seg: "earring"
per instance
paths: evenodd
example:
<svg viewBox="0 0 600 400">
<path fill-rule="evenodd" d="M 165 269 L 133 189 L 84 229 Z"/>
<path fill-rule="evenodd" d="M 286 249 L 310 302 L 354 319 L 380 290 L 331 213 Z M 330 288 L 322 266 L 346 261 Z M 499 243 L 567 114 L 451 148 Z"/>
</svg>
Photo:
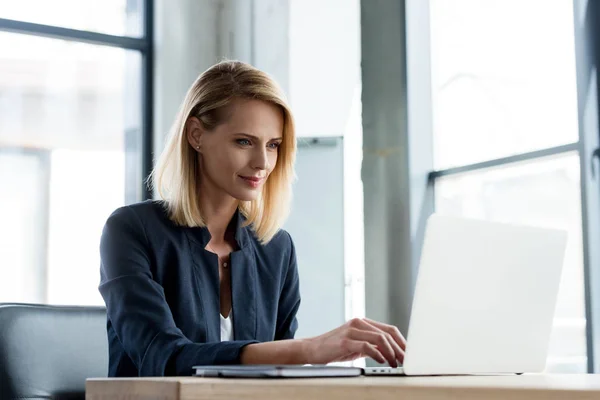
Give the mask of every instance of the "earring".
<svg viewBox="0 0 600 400">
<path fill-rule="evenodd" d="M 200 149 L 200 146 L 198 145 L 197 144 L 196 149 Z"/>
</svg>

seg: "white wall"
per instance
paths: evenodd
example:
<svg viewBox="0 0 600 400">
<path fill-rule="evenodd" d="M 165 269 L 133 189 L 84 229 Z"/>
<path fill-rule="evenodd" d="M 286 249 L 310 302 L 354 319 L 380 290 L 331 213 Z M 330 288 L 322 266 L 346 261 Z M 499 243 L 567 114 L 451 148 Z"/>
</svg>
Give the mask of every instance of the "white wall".
<svg viewBox="0 0 600 400">
<path fill-rule="evenodd" d="M 251 19 L 252 23 L 252 44 L 253 46 L 252 57 L 249 61 L 258 68 L 272 75 L 280 85 L 288 97 L 289 101 L 290 92 L 290 0 L 253 0 L 254 7 L 252 11 Z"/>
<path fill-rule="evenodd" d="M 163 147 L 165 136 L 171 125 L 188 88 L 198 75 L 218 60 L 219 43 L 215 34 L 219 22 L 217 18 L 220 2 L 212 0 L 155 0 L 155 55 L 154 64 L 155 76 L 154 111 L 155 151 L 158 155 Z"/>
<path fill-rule="evenodd" d="M 361 89 L 360 0 L 289 0 L 289 96 L 291 105 L 296 117 L 298 137 L 343 137 L 343 175 L 344 251 L 346 292 L 345 299 L 345 318 L 364 316 L 364 257 L 363 188 L 361 179 L 362 151 L 362 120 Z"/>
<path fill-rule="evenodd" d="M 290 0 L 290 42 L 289 46 L 290 68 L 290 98 L 298 123 L 298 135 L 303 136 L 344 136 L 347 123 L 351 118 L 352 103 L 356 93 L 360 90 L 360 0 Z"/>
</svg>

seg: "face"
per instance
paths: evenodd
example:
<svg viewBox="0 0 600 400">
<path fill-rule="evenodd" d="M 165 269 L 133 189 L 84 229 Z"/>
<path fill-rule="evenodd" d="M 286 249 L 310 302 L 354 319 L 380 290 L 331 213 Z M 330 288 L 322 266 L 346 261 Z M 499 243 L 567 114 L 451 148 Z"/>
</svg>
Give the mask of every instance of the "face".
<svg viewBox="0 0 600 400">
<path fill-rule="evenodd" d="M 188 122 L 188 140 L 194 149 L 201 154 L 200 163 L 202 190 L 217 191 L 242 201 L 250 201 L 256 199 L 277 162 L 278 150 L 283 138 L 283 116 L 280 108 L 270 103 L 257 100 L 236 99 L 228 109 L 226 120 L 211 131 L 205 130 L 198 119 L 192 117 Z"/>
</svg>

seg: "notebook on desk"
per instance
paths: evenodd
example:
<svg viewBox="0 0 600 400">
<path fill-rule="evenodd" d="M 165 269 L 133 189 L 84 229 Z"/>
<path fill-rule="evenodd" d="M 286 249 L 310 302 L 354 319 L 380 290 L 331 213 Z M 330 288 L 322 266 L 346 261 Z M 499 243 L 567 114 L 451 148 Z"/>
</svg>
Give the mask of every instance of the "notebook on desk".
<svg viewBox="0 0 600 400">
<path fill-rule="evenodd" d="M 194 366 L 195 376 L 204 377 L 237 378 L 307 378 L 330 377 L 349 377 L 360 376 L 362 373 L 362 369 L 357 367 L 327 366 L 280 365 L 233 365 L 229 366 Z"/>
</svg>

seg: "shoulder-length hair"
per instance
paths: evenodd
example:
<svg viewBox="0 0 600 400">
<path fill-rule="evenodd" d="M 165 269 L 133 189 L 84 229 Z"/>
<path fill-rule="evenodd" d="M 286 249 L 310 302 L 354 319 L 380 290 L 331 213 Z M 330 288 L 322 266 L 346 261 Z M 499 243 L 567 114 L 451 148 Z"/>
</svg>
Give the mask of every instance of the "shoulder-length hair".
<svg viewBox="0 0 600 400">
<path fill-rule="evenodd" d="M 284 117 L 283 138 L 279 148 L 277 162 L 256 200 L 250 201 L 240 201 L 239 209 L 246 219 L 246 225 L 251 225 L 258 239 L 263 243 L 267 243 L 278 231 L 288 215 L 291 201 L 291 185 L 295 176 L 294 167 L 296 151 L 296 141 L 293 117 L 282 91 L 276 82 L 267 74 L 248 64 L 236 61 L 223 61 L 211 67 L 200 75 L 189 89 L 167 138 L 164 150 L 161 154 L 149 179 L 152 186 L 166 203 L 170 219 L 178 225 L 202 228 L 205 224 L 198 198 L 199 173 L 198 154 L 189 143 L 186 136 L 186 123 L 190 117 L 197 117 L 206 129 L 211 130 L 223 123 L 227 113 L 221 111 L 237 98 L 262 100 L 274 104 L 280 108 Z"/>
</svg>

